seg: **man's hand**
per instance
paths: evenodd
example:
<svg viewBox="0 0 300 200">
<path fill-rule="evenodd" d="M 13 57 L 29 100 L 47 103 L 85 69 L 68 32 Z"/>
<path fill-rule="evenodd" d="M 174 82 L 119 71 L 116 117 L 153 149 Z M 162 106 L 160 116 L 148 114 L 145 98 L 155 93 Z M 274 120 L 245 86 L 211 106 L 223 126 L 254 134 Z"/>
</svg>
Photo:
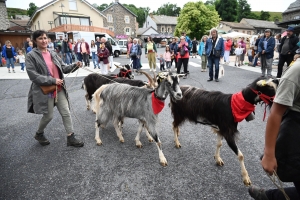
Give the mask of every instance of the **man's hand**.
<svg viewBox="0 0 300 200">
<path fill-rule="evenodd" d="M 265 50 L 264 51 L 263 49 L 262 54 L 265 54 Z"/>
<path fill-rule="evenodd" d="M 270 176 L 274 174 L 272 173 L 277 170 L 277 161 L 274 155 L 273 156 L 265 155 L 264 155 L 262 160 L 261 163 L 261 164 L 263 168 Z"/>
<path fill-rule="evenodd" d="M 83 66 L 82 63 L 83 62 L 78 61 L 76 64 L 77 67 L 81 68 Z"/>
</svg>

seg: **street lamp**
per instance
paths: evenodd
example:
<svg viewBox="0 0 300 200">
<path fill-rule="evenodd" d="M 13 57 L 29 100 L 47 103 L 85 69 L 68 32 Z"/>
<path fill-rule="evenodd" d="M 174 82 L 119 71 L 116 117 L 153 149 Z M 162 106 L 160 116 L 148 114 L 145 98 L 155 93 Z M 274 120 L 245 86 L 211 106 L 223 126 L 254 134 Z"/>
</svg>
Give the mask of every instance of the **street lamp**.
<svg viewBox="0 0 300 200">
<path fill-rule="evenodd" d="M 63 13 L 63 9 L 65 6 L 61 3 L 62 4 L 58 7 L 61 7 L 62 11 L 62 17 L 64 14 Z M 65 20 L 66 24 L 67 24 L 66 14 L 65 16 Z"/>
</svg>

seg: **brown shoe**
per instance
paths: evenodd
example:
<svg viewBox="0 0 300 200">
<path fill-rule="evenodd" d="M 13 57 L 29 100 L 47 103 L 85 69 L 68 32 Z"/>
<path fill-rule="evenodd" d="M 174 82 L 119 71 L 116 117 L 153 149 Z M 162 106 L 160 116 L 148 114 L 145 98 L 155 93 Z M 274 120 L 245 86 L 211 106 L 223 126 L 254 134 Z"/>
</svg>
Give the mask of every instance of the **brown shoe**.
<svg viewBox="0 0 300 200">
<path fill-rule="evenodd" d="M 33 137 L 43 146 L 51 144 L 50 143 L 44 135 L 44 133 L 36 133 L 37 134 Z"/>
</svg>

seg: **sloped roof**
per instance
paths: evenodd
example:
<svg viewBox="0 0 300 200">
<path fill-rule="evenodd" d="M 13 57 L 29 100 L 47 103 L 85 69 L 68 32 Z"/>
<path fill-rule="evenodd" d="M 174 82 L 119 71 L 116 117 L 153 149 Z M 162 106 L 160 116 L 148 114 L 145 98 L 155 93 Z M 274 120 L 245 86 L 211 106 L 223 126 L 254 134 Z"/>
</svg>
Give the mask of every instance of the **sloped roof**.
<svg viewBox="0 0 300 200">
<path fill-rule="evenodd" d="M 122 7 L 133 15 L 133 16 L 138 17 L 137 15 L 132 12 L 132 11 L 128 9 L 120 3 L 119 2 L 115 2 L 102 11 L 103 12 L 107 11 L 109 9 L 115 5 L 116 4 L 120 5 Z"/>
<path fill-rule="evenodd" d="M 26 27 L 29 25 L 27 25 L 29 20 L 9 20 L 12 25 L 13 23 L 13 26 L 17 25 L 18 26 Z"/>
<path fill-rule="evenodd" d="M 247 25 L 253 26 L 255 28 L 266 28 L 277 29 L 281 29 L 281 28 L 277 26 L 274 22 L 261 20 L 251 19 L 244 18 L 240 21 L 242 22 L 243 20 L 247 23 L 249 24 Z"/>
<path fill-rule="evenodd" d="M 284 11 L 283 14 L 296 11 L 300 11 L 300 0 L 296 0 L 295 2 L 291 3 L 287 10 Z"/>
<path fill-rule="evenodd" d="M 142 35 L 147 31 L 150 29 L 152 29 L 156 32 L 159 33 L 151 26 L 147 28 L 139 28 L 137 31 L 137 35 Z"/>
<path fill-rule="evenodd" d="M 252 26 L 248 24 L 238 23 L 232 22 L 220 21 L 220 23 L 222 23 L 231 27 L 232 28 L 248 29 L 254 30 L 256 29 Z"/>
<path fill-rule="evenodd" d="M 163 24 L 176 25 L 177 23 L 177 19 L 178 17 L 169 16 L 161 15 L 153 15 L 151 16 L 150 16 L 155 23 L 158 24 Z"/>
<path fill-rule="evenodd" d="M 44 5 L 38 8 L 31 17 L 29 21 L 28 22 L 28 26 L 29 24 L 35 16 L 37 13 L 51 5 L 59 1 L 60 0 L 53 0 Z M 103 15 L 100 11 L 87 1 L 85 0 L 80 0 L 85 3 L 95 11 L 99 13 L 102 17 L 106 18 L 107 17 Z"/>
</svg>

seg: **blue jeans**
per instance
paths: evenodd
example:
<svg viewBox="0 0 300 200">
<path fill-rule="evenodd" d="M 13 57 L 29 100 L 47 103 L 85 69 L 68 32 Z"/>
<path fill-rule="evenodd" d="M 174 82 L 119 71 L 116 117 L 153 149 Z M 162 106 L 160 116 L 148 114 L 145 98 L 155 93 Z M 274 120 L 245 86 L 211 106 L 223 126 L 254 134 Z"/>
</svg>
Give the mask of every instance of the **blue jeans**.
<svg viewBox="0 0 300 200">
<path fill-rule="evenodd" d="M 134 58 L 132 58 L 133 64 L 132 62 L 133 66 L 133 69 L 139 70 L 140 68 L 140 59 L 136 57 Z"/>
<path fill-rule="evenodd" d="M 81 53 L 77 53 L 76 52 L 78 61 L 82 62 L 82 54 Z"/>
<path fill-rule="evenodd" d="M 21 70 L 24 71 L 25 65 L 25 63 L 20 63 L 21 67 Z"/>
<path fill-rule="evenodd" d="M 254 61 L 253 60 L 252 56 L 248 56 L 248 61 L 250 62 Z"/>
<path fill-rule="evenodd" d="M 98 66 L 99 69 L 98 56 L 97 57 L 96 52 L 92 52 L 92 60 L 94 65 L 94 69 L 95 68 Z"/>
<path fill-rule="evenodd" d="M 66 52 L 68 53 L 65 53 L 64 57 L 64 61 L 67 65 L 72 64 L 72 56 L 70 52 Z"/>
<path fill-rule="evenodd" d="M 207 57 L 208 61 L 209 75 L 210 79 L 213 79 L 213 75 L 214 71 L 213 68 L 213 64 L 215 67 L 215 79 L 218 79 L 219 71 L 219 66 L 220 58 L 218 57 L 213 56 L 215 55 L 209 55 L 211 56 Z"/>
<path fill-rule="evenodd" d="M 8 70 L 10 68 L 10 64 L 13 70 L 14 68 L 14 58 L 7 58 L 6 61 Z"/>
</svg>

